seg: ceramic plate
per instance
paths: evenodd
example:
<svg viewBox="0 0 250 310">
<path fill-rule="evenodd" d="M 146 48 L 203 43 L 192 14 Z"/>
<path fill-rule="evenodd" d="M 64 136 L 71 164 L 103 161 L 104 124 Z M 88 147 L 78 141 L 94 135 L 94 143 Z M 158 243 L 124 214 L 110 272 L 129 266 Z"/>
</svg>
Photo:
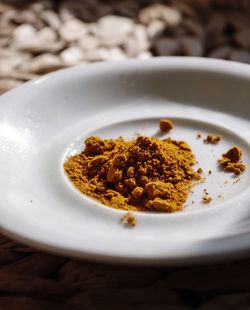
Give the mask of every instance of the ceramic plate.
<svg viewBox="0 0 250 310">
<path fill-rule="evenodd" d="M 28 245 L 56 253 L 93 260 L 143 264 L 181 264 L 228 259 L 246 255 L 250 248 L 250 84 L 250 66 L 217 60 L 174 57 L 139 61 L 110 62 L 72 68 L 47 75 L 26 84 L 0 97 L 0 222 L 2 232 Z M 133 138 L 137 133 L 158 136 L 158 122 L 161 117 L 167 117 L 174 121 L 175 127 L 170 136 L 175 139 L 185 140 L 190 144 L 205 175 L 207 182 L 196 185 L 183 210 L 175 214 L 135 213 L 138 223 L 133 229 L 120 224 L 120 219 L 124 212 L 104 206 L 78 192 L 64 174 L 63 163 L 68 156 L 82 150 L 84 138 L 93 134 L 106 138 L 122 136 L 126 138 Z M 218 169 L 217 160 L 220 155 L 235 144 L 242 148 L 247 169 L 239 179 Z M 217 145 L 204 144 L 197 136 L 199 132 L 204 138 L 208 133 L 220 134 L 224 139 Z M 213 201 L 206 205 L 201 202 L 204 188 L 208 190 Z"/>
</svg>

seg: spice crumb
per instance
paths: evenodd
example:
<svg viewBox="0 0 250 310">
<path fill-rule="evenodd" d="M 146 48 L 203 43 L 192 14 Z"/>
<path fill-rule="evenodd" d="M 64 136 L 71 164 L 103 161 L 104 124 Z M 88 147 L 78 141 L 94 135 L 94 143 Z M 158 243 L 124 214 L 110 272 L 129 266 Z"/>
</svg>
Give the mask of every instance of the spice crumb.
<svg viewBox="0 0 250 310">
<path fill-rule="evenodd" d="M 160 129 L 161 131 L 166 132 L 170 131 L 174 127 L 172 122 L 170 120 L 166 119 L 160 119 L 160 125 L 159 123 Z"/>
<path fill-rule="evenodd" d="M 202 168 L 198 168 L 197 171 L 198 174 L 202 174 L 203 172 Z"/>
<path fill-rule="evenodd" d="M 212 173 L 211 169 L 210 171 L 209 169 L 208 174 L 211 175 Z"/>
<path fill-rule="evenodd" d="M 205 195 L 206 196 L 203 196 L 202 200 L 204 204 L 207 204 L 211 202 L 212 200 L 213 199 L 209 196 Z"/>
<path fill-rule="evenodd" d="M 211 198 L 207 189 L 205 189 L 203 190 L 204 194 L 202 198 L 202 202 L 205 204 L 207 204 L 211 202 L 212 200 L 212 198 Z"/>
<path fill-rule="evenodd" d="M 211 135 L 208 135 L 206 139 L 203 140 L 204 143 L 209 144 L 218 144 L 221 140 L 221 136 L 219 135 L 215 135 L 209 134 Z"/>
<path fill-rule="evenodd" d="M 197 135 L 197 139 L 200 139 L 201 138 L 201 134 L 199 132 Z"/>
<path fill-rule="evenodd" d="M 128 212 L 126 214 L 122 216 L 120 221 L 122 222 L 120 223 L 123 223 L 131 227 L 132 227 L 136 226 L 137 222 L 137 220 L 133 214 L 134 213 Z"/>
<path fill-rule="evenodd" d="M 235 184 L 239 182 L 240 182 L 240 178 L 238 178 L 232 183 Z"/>
<path fill-rule="evenodd" d="M 240 148 L 236 146 L 232 147 L 234 148 L 229 149 L 226 153 L 222 154 L 222 158 L 218 160 L 218 162 L 220 166 L 223 170 L 228 172 L 232 172 L 236 175 L 240 175 L 241 173 L 245 171 L 246 167 L 242 162 L 241 160 L 242 158 L 242 152 Z"/>
</svg>

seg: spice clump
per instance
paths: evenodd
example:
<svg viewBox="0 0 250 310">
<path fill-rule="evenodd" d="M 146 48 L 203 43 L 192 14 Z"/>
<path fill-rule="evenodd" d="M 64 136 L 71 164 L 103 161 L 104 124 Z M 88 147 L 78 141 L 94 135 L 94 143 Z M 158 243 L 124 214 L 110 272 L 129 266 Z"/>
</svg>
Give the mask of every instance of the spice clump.
<svg viewBox="0 0 250 310">
<path fill-rule="evenodd" d="M 134 213 L 128 212 L 122 216 L 120 221 L 122 221 L 120 222 L 128 226 L 133 227 L 137 225 L 137 220 L 135 216 L 132 214 Z"/>
<path fill-rule="evenodd" d="M 211 134 L 207 136 L 206 139 L 203 140 L 204 143 L 209 144 L 218 144 L 221 140 L 221 136 L 219 135 L 213 135 Z"/>
<path fill-rule="evenodd" d="M 171 131 L 169 130 L 173 129 L 174 125 L 173 125 L 172 121 L 171 121 L 168 119 L 161 119 L 159 125 L 161 131 L 166 132 Z"/>
<path fill-rule="evenodd" d="M 241 161 L 242 159 L 242 152 L 240 148 L 236 146 L 227 151 L 226 153 L 222 154 L 222 158 L 218 160 L 219 165 L 221 166 L 223 170 L 230 172 L 232 172 L 236 175 L 238 175 L 245 171 L 246 167 Z"/>
<path fill-rule="evenodd" d="M 213 199 L 209 196 L 204 195 L 202 199 L 204 204 L 209 204 L 212 200 Z"/>
<path fill-rule="evenodd" d="M 79 191 L 96 199 L 106 205 L 114 208 L 132 211 L 145 211 L 172 212 L 181 210 L 187 198 L 189 191 L 195 180 L 200 180 L 199 174 L 192 169 L 192 165 L 196 162 L 194 156 L 188 144 L 182 141 L 176 141 L 169 138 L 161 140 L 156 138 L 140 136 L 136 139 L 128 141 L 121 138 L 104 140 L 98 137 L 90 137 L 85 142 L 85 147 L 82 153 L 69 157 L 64 164 L 65 171 L 69 178 Z"/>
</svg>

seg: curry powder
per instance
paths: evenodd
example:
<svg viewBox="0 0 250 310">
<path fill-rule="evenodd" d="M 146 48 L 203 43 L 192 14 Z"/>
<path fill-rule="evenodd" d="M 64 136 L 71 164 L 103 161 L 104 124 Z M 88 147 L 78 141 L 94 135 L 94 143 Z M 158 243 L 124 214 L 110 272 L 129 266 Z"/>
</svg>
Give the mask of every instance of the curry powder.
<svg viewBox="0 0 250 310">
<path fill-rule="evenodd" d="M 242 152 L 240 148 L 236 146 L 232 147 L 234 148 L 229 149 L 226 153 L 222 154 L 222 158 L 218 160 L 219 165 L 223 168 L 222 169 L 228 172 L 232 172 L 236 175 L 238 175 L 245 171 L 246 167 L 241 161 L 242 159 Z"/>
<path fill-rule="evenodd" d="M 140 136 L 136 139 L 127 141 L 122 138 L 114 139 L 103 139 L 92 136 L 85 141 L 85 147 L 82 153 L 69 157 L 64 164 L 64 168 L 67 175 L 71 181 L 79 191 L 89 196 L 110 207 L 131 211 L 145 211 L 172 212 L 181 210 L 188 196 L 189 191 L 192 186 L 194 181 L 200 179 L 200 175 L 192 169 L 192 165 L 196 162 L 194 156 L 188 144 L 182 141 L 176 141 L 169 138 L 161 140 L 156 138 L 150 137 Z"/>
</svg>

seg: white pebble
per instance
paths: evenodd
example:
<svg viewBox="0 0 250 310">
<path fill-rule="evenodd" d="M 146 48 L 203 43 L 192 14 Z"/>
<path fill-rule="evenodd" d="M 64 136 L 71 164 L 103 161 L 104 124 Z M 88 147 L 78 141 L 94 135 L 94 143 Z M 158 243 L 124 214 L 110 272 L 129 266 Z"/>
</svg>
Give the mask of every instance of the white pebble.
<svg viewBox="0 0 250 310">
<path fill-rule="evenodd" d="M 110 15 L 100 18 L 96 25 L 92 25 L 92 31 L 96 36 L 100 38 L 102 44 L 106 46 L 115 46 L 122 44 L 126 39 L 128 34 L 132 32 L 135 25 L 133 21 L 129 18 Z"/>
<path fill-rule="evenodd" d="M 72 42 L 77 40 L 81 37 L 88 33 L 89 29 L 88 25 L 84 23 L 77 19 L 71 19 L 67 21 L 66 21 L 59 30 L 60 36 L 61 34 L 62 39 L 68 42 Z"/>
<path fill-rule="evenodd" d="M 146 51 L 137 56 L 137 59 L 140 59 L 145 60 L 150 58 L 153 57 L 152 53 L 148 51 Z"/>
<path fill-rule="evenodd" d="M 42 74 L 60 69 L 66 66 L 63 63 L 60 58 L 54 55 L 46 53 L 46 54 L 39 55 L 23 65 L 20 69 L 27 72 L 38 74 Z"/>
<path fill-rule="evenodd" d="M 36 35 L 28 40 L 27 39 L 21 40 L 14 40 L 11 45 L 13 48 L 34 53 L 39 53 L 48 52 L 55 53 L 62 49 L 64 47 L 64 43 L 61 41 L 57 41 L 57 35 L 54 30 L 48 27 L 45 27 L 36 33 Z"/>
<path fill-rule="evenodd" d="M 92 50 L 98 47 L 100 43 L 100 40 L 92 35 L 87 35 L 82 37 L 77 41 L 78 45 L 83 51 L 87 51 Z"/>
<path fill-rule="evenodd" d="M 28 54 L 21 53 L 8 49 L 0 49 L 0 71 L 3 75 L 3 73 L 7 73 L 13 70 L 22 64 L 29 61 L 31 56 Z"/>
<path fill-rule="evenodd" d="M 179 11 L 174 8 L 161 4 L 154 4 L 142 10 L 139 15 L 139 19 L 141 23 L 148 25 L 151 21 L 156 20 L 160 20 L 165 21 L 167 25 L 174 26 L 178 25 L 181 20 L 181 15 Z"/>
<path fill-rule="evenodd" d="M 54 30 L 53 30 L 49 27 L 44 27 L 44 28 L 37 32 L 36 39 L 39 41 L 43 41 L 45 43 L 48 41 L 55 41 L 57 38 L 57 36 Z"/>
<path fill-rule="evenodd" d="M 79 47 L 73 46 L 63 51 L 60 55 L 61 58 L 66 65 L 72 66 L 80 63 L 83 58 L 83 54 L 82 50 Z"/>
<path fill-rule="evenodd" d="M 34 27 L 29 24 L 23 24 L 23 25 L 16 27 L 16 28 L 13 32 L 13 40 L 17 45 L 19 44 L 23 44 L 23 42 L 28 42 L 29 40 L 33 40 L 36 36 L 37 31 L 36 30 Z"/>
<path fill-rule="evenodd" d="M 132 33 L 127 39 L 124 44 L 124 48 L 129 57 L 134 57 L 143 52 L 147 50 L 149 46 L 149 43 L 145 27 L 142 25 L 136 25 Z"/>
<path fill-rule="evenodd" d="M 40 15 L 44 22 L 53 29 L 55 30 L 59 29 L 59 28 L 61 25 L 60 19 L 59 19 L 58 15 L 54 12 L 50 10 L 48 10 L 41 12 L 41 15 Z"/>
<path fill-rule="evenodd" d="M 86 53 L 84 56 L 85 60 L 88 61 L 92 62 L 96 61 L 115 60 L 122 60 L 127 58 L 127 57 L 121 49 L 117 47 L 113 47 L 115 48 L 100 48 L 96 50 L 86 52 Z"/>
<path fill-rule="evenodd" d="M 148 37 L 152 39 L 153 38 L 163 31 L 165 29 L 166 25 L 167 24 L 163 21 L 159 20 L 154 20 L 150 22 L 147 27 L 147 31 Z"/>
</svg>

